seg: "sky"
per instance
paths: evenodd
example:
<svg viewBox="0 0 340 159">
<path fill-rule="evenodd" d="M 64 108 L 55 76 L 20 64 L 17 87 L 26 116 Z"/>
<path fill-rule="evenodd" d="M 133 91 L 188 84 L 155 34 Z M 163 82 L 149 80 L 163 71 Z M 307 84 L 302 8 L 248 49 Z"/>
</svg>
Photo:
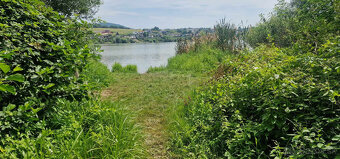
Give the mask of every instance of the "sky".
<svg viewBox="0 0 340 159">
<path fill-rule="evenodd" d="M 96 16 L 107 22 L 119 24 L 129 27 L 138 29 L 147 28 L 151 28 L 156 26 L 162 29 L 171 28 L 169 29 L 180 28 L 186 28 L 213 27 L 220 19 L 224 18 L 228 21 L 235 24 L 241 24 L 241 22 L 246 25 L 255 25 L 260 19 L 258 15 L 262 13 L 266 15 L 272 10 L 277 2 L 277 0 L 103 0 L 103 3 L 100 7 Z"/>
</svg>

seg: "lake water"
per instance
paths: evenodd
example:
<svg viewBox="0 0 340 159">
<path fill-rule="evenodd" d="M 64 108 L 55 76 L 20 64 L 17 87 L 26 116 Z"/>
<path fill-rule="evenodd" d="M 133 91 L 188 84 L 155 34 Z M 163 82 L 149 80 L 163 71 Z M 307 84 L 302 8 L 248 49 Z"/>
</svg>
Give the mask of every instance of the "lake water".
<svg viewBox="0 0 340 159">
<path fill-rule="evenodd" d="M 103 52 L 101 53 L 102 57 L 101 62 L 107 65 L 110 70 L 112 66 L 116 61 L 124 66 L 129 64 L 136 65 L 138 69 L 138 73 L 146 73 L 149 67 L 153 67 L 166 66 L 169 58 L 175 56 L 175 49 L 176 43 L 172 42 L 173 43 L 138 43 L 122 44 L 118 44 L 102 45 Z"/>
</svg>

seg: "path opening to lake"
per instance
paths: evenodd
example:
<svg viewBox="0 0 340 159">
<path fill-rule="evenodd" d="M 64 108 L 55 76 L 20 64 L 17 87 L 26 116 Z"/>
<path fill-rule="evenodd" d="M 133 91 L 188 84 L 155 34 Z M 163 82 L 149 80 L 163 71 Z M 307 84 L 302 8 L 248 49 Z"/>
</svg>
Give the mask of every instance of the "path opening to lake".
<svg viewBox="0 0 340 159">
<path fill-rule="evenodd" d="M 138 73 L 146 73 L 149 68 L 152 67 L 166 66 L 169 58 L 173 57 L 176 53 L 175 49 L 176 43 L 175 42 L 171 42 L 167 43 L 138 43 L 118 44 L 102 45 L 103 52 L 101 53 L 102 57 L 101 62 L 107 65 L 110 70 L 116 61 L 124 66 L 132 64 L 133 65 L 137 65 Z"/>
</svg>

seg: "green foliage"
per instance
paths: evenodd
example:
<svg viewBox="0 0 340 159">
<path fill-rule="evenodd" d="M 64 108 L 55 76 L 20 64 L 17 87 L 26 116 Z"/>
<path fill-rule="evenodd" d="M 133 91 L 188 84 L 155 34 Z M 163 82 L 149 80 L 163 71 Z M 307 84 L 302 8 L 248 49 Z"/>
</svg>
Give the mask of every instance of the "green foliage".
<svg viewBox="0 0 340 159">
<path fill-rule="evenodd" d="M 43 1 L 49 6 L 53 8 L 56 11 L 63 14 L 64 15 L 69 17 L 75 14 L 79 14 L 81 17 L 86 18 L 90 18 L 98 11 L 98 7 L 102 4 L 102 1 L 100 0 L 41 0 Z"/>
<path fill-rule="evenodd" d="M 88 82 L 88 86 L 89 86 L 91 90 L 98 90 L 104 87 L 106 87 L 112 82 L 111 78 L 112 78 L 110 71 L 105 64 L 104 64 L 99 61 L 94 59 L 95 60 L 90 60 L 84 71 L 85 76 L 85 80 Z"/>
<path fill-rule="evenodd" d="M 245 35 L 247 31 L 247 28 L 237 28 L 236 25 L 226 22 L 225 18 L 224 20 L 223 18 L 218 24 L 214 26 L 215 33 L 217 40 L 216 38 L 217 48 L 218 46 L 221 50 L 226 51 L 226 50 L 234 52 L 235 51 L 244 49 L 246 47 L 244 41 Z"/>
<path fill-rule="evenodd" d="M 191 40 L 183 39 L 177 41 L 176 50 L 177 52 L 175 57 L 168 59 L 168 63 L 166 67 L 163 66 L 159 67 L 150 67 L 148 71 L 149 73 L 154 72 L 159 72 L 166 71 L 180 73 L 192 73 L 197 74 L 208 73 L 215 69 L 219 64 L 222 61 L 223 57 L 227 55 L 227 51 L 222 51 L 214 47 L 214 42 L 215 38 L 211 35 L 206 35 L 198 37 L 192 38 Z"/>
<path fill-rule="evenodd" d="M 150 30 L 154 31 L 160 31 L 160 28 L 156 26 Z"/>
<path fill-rule="evenodd" d="M 339 13 L 339 3 L 333 0 L 320 1 L 312 0 L 293 0 L 290 4 L 281 0 L 268 20 L 262 17 L 262 21 L 247 34 L 247 43 L 255 48 L 251 51 L 243 50 L 240 54 L 227 56 L 216 70 L 212 81 L 205 86 L 196 90 L 191 97 L 184 101 L 184 105 L 178 107 L 178 118 L 173 126 L 171 150 L 174 156 L 182 156 L 186 158 L 334 158 L 338 153 L 339 149 L 340 115 L 339 117 L 340 89 L 339 29 Z M 222 20 L 215 28 L 218 47 L 223 50 L 234 50 L 235 26 L 229 24 Z M 186 60 L 195 55 L 184 54 L 174 58 L 178 60 L 182 56 L 187 55 Z M 182 61 L 175 66 L 183 66 L 187 63 Z M 287 47 L 279 49 L 274 46 Z M 264 42 L 267 46 L 259 45 Z"/>
<path fill-rule="evenodd" d="M 180 54 L 188 53 L 190 50 L 190 40 L 184 39 L 179 39 L 178 41 L 177 39 L 176 46 L 176 53 L 177 55 Z"/>
<path fill-rule="evenodd" d="M 217 44 L 221 49 L 225 51 L 226 50 L 233 50 L 234 45 L 234 41 L 236 34 L 236 26 L 233 24 L 228 23 L 224 20 L 226 19 L 222 19 L 214 28 L 216 36 L 217 36 Z"/>
<path fill-rule="evenodd" d="M 81 73 L 86 65 L 87 59 L 94 56 L 94 47 L 91 43 L 90 37 L 93 33 L 88 29 L 88 24 L 83 21 L 80 22 L 76 19 L 66 19 L 50 8 L 46 8 L 43 3 L 37 0 L 29 1 L 0 0 L 0 26 L 1 30 L 0 35 L 0 67 L 2 71 L 0 73 L 0 110 L 13 105 L 15 107 L 10 111 L 15 114 L 10 117 L 6 115 L 1 117 L 2 124 L 0 131 L 0 136 L 7 134 L 16 135 L 16 132 L 23 132 L 37 127 L 41 128 L 41 121 L 36 119 L 42 119 L 45 113 L 51 110 L 55 106 L 55 101 L 61 98 L 72 99 L 80 99 L 87 96 Z M 0 111 L 2 115 L 4 111 Z M 30 133 L 34 134 L 34 130 Z"/>
<path fill-rule="evenodd" d="M 124 67 L 119 63 L 115 63 L 112 67 L 112 68 L 111 72 L 118 73 L 137 73 L 137 66 L 135 65 L 128 65 Z"/>
<path fill-rule="evenodd" d="M 178 153 L 195 158 L 269 158 L 273 157 L 286 158 L 331 158 L 335 156 L 339 146 L 338 134 L 340 131 L 339 118 L 340 85 L 338 81 L 340 77 L 340 59 L 336 57 L 321 57 L 310 54 L 298 56 L 290 56 L 275 48 L 268 48 L 262 46 L 250 52 L 245 51 L 239 55 L 228 56 L 217 71 L 215 76 L 217 80 L 197 90 L 182 111 L 187 123 L 179 125 L 180 134 L 177 134 L 178 139 L 174 139 L 173 146 Z M 334 48 L 329 50 L 334 53 Z"/>
<path fill-rule="evenodd" d="M 57 104 L 59 107 L 54 110 L 50 117 L 53 124 L 53 130 L 45 129 L 38 134 L 37 138 L 33 138 L 28 134 L 21 134 L 19 139 L 14 138 L 9 135 L 0 138 L 0 158 L 141 158 L 145 155 L 145 151 L 142 149 L 140 131 L 133 122 L 129 120 L 125 110 L 115 104 L 108 102 L 99 102 L 95 100 L 85 100 L 78 102 L 71 102 L 64 100 L 59 100 Z"/>
<path fill-rule="evenodd" d="M 150 67 L 147 72 L 148 73 L 152 73 L 165 71 L 167 68 L 168 67 L 163 66 L 159 66 L 161 67 Z"/>
<path fill-rule="evenodd" d="M 115 62 L 117 63 L 114 63 L 113 67 L 112 65 L 112 70 L 110 71 L 115 72 L 122 72 L 123 70 L 123 66 L 119 63 Z"/>
<path fill-rule="evenodd" d="M 196 52 L 192 50 L 185 54 L 181 54 L 169 59 L 168 61 L 167 70 L 175 72 L 182 72 L 203 73 L 207 73 L 211 71 L 216 68 L 226 54 L 222 51 L 218 49 L 213 48 L 208 45 L 204 45 L 206 46 L 202 46 L 200 51 Z"/>
<path fill-rule="evenodd" d="M 123 72 L 128 73 L 137 73 L 137 66 L 135 65 L 128 65 L 123 68 Z"/>
<path fill-rule="evenodd" d="M 312 52 L 317 53 L 319 48 L 330 38 L 339 35 L 339 10 L 340 6 L 338 2 L 334 0 L 326 0 L 322 1 L 310 0 L 295 0 L 287 4 L 284 0 L 279 2 L 271 15 L 269 19 L 262 18 L 261 22 L 255 27 L 251 28 L 249 33 L 247 36 L 247 42 L 254 47 L 261 43 L 275 43 L 276 46 L 283 47 L 289 47 L 293 46 L 301 52 L 298 53 Z"/>
<path fill-rule="evenodd" d="M 96 61 L 98 49 L 93 43 L 93 34 L 88 23 L 77 18 L 66 18 L 50 8 L 46 8 L 44 3 L 38 0 L 0 0 L 0 127 L 0 158 L 141 158 L 145 155 L 140 142 L 140 131 L 124 112 L 122 108 L 109 102 L 100 102 L 89 95 L 91 90 L 100 88 L 109 84 L 110 73 L 106 66 Z M 132 71 L 135 68 L 127 68 Z"/>
</svg>

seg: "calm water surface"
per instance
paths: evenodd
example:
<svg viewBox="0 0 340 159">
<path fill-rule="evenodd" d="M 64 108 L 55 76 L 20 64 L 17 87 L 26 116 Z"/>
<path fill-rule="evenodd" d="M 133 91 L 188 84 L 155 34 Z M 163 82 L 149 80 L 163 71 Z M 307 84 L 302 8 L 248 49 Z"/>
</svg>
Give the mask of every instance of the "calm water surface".
<svg viewBox="0 0 340 159">
<path fill-rule="evenodd" d="M 101 61 L 108 66 L 109 70 L 116 61 L 124 66 L 130 64 L 137 65 L 138 71 L 140 73 L 146 73 L 149 67 L 153 67 L 166 66 L 169 58 L 175 56 L 175 47 L 176 43 L 139 43 L 135 44 L 120 44 L 102 45 L 103 52 Z"/>
</svg>

